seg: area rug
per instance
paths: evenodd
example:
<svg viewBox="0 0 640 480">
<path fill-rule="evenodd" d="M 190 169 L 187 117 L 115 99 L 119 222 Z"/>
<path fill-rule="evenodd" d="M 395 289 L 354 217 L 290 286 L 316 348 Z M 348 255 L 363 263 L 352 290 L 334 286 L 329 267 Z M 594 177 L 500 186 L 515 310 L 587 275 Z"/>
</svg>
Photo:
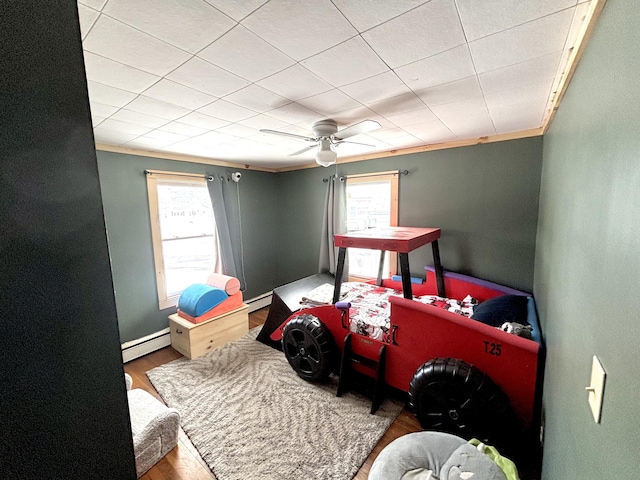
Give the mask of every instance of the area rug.
<svg viewBox="0 0 640 480">
<path fill-rule="evenodd" d="M 151 382 L 168 405 L 179 410 L 183 429 L 218 480 L 297 480 L 302 479 L 347 480 L 353 477 L 403 406 L 400 401 L 386 400 L 374 415 L 370 415 L 370 398 L 354 393 L 347 393 L 341 397 L 335 397 L 337 382 L 334 378 L 322 385 L 308 383 L 297 376 L 282 353 L 255 340 L 259 327 L 239 339 L 194 360 L 182 358 L 150 370 L 147 374 Z"/>
</svg>

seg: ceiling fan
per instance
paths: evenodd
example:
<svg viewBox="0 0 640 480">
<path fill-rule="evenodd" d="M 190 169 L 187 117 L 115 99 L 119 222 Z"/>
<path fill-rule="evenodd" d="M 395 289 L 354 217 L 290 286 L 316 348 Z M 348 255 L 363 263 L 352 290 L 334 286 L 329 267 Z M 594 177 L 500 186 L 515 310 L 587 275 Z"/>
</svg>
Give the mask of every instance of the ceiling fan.
<svg viewBox="0 0 640 480">
<path fill-rule="evenodd" d="M 349 143 L 374 147 L 373 145 L 350 141 L 345 141 L 345 139 L 353 136 L 371 131 L 380 128 L 380 124 L 372 120 L 365 120 L 338 131 L 336 121 L 329 119 L 316 122 L 312 127 L 313 136 L 308 137 L 274 130 L 262 129 L 259 132 L 280 135 L 303 140 L 313 144 L 291 154 L 289 156 L 298 155 L 319 146 L 316 156 L 316 161 L 319 165 L 327 167 L 336 162 L 337 155 L 335 151 L 335 146 L 345 143 Z"/>
</svg>

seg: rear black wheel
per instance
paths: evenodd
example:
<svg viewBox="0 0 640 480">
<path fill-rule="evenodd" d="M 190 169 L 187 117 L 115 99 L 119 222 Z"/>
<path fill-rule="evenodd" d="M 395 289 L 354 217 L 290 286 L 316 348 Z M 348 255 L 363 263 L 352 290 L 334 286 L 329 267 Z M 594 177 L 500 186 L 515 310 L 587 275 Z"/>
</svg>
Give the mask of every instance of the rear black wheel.
<svg viewBox="0 0 640 480">
<path fill-rule="evenodd" d="M 282 349 L 289 363 L 299 376 L 308 381 L 317 382 L 325 380 L 332 371 L 335 354 L 333 339 L 327 327 L 316 317 L 310 314 L 303 314 L 289 321 L 284 329 L 282 339 Z"/>
<path fill-rule="evenodd" d="M 514 426 L 514 417 L 506 395 L 489 377 L 473 366 L 459 359 L 445 358 L 437 358 L 423 364 L 416 372 L 410 384 L 409 403 L 422 428 L 453 433 L 466 439 L 475 438 L 492 445 L 504 444 Z"/>
</svg>

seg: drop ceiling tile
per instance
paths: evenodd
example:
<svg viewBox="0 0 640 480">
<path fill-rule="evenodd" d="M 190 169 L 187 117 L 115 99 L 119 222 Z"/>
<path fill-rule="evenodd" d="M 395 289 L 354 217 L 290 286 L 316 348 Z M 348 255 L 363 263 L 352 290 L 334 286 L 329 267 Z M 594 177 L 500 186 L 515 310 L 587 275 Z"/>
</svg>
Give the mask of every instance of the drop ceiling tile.
<svg viewBox="0 0 640 480">
<path fill-rule="evenodd" d="M 392 115 L 386 116 L 386 119 L 394 125 L 404 128 L 406 126 L 428 122 L 438 121 L 437 117 L 433 113 L 429 108 L 426 108 L 421 102 L 422 108 L 420 109 L 396 115 Z"/>
<path fill-rule="evenodd" d="M 421 140 L 410 134 L 405 135 L 400 137 L 395 137 L 390 139 L 386 141 L 391 147 L 398 148 L 409 148 L 415 146 L 419 146 L 424 144 L 424 141 Z"/>
<path fill-rule="evenodd" d="M 260 129 L 266 129 L 279 130 L 285 127 L 290 124 L 274 118 L 264 114 L 259 114 L 249 118 L 245 119 L 238 122 L 238 123 L 251 128 L 254 130 L 254 135 L 266 135 L 259 132 Z M 278 138 L 285 138 L 283 137 L 275 137 Z"/>
<path fill-rule="evenodd" d="M 237 137 L 230 135 L 217 132 L 211 131 L 197 137 L 191 138 L 177 144 L 187 146 L 199 146 L 209 148 L 213 147 L 219 144 L 230 142 L 237 139 Z"/>
<path fill-rule="evenodd" d="M 152 138 L 145 136 L 140 136 L 125 144 L 126 147 L 146 149 L 150 149 L 161 148 L 165 147 L 174 143 L 167 139 Z"/>
<path fill-rule="evenodd" d="M 469 117 L 477 117 L 483 115 L 487 115 L 487 108 L 484 99 L 481 97 L 472 98 L 431 107 L 431 109 L 435 115 L 447 125 L 451 122 Z"/>
<path fill-rule="evenodd" d="M 102 125 L 106 122 L 102 122 L 102 124 L 94 128 L 94 135 L 95 143 L 100 144 L 105 144 L 118 146 L 132 140 L 139 135 L 119 131 L 111 129 L 105 128 Z"/>
<path fill-rule="evenodd" d="M 116 112 L 120 108 L 110 105 L 108 105 L 97 102 L 92 101 L 90 105 L 91 113 L 98 116 L 107 118 Z"/>
<path fill-rule="evenodd" d="M 404 94 L 368 104 L 368 108 L 380 115 L 386 117 L 402 114 L 407 112 L 418 111 L 424 112 L 426 110 L 425 105 L 416 94 L 412 92 L 409 92 Z"/>
<path fill-rule="evenodd" d="M 98 11 L 102 10 L 103 7 L 107 0 L 78 0 L 78 3 L 81 4 L 85 5 L 93 9 Z"/>
<path fill-rule="evenodd" d="M 357 36 L 301 62 L 308 69 L 332 85 L 337 87 L 352 83 L 386 72 L 390 69 L 361 37 Z"/>
<path fill-rule="evenodd" d="M 396 74 L 410 88 L 415 91 L 450 82 L 465 78 L 475 74 L 475 69 L 471 57 L 468 46 L 465 44 L 427 58 L 395 69 Z"/>
<path fill-rule="evenodd" d="M 232 103 L 251 109 L 258 113 L 263 113 L 266 111 L 281 107 L 289 103 L 289 100 L 257 85 L 253 84 L 238 91 L 226 96 L 224 99 Z"/>
<path fill-rule="evenodd" d="M 155 99 L 147 97 L 141 95 L 126 106 L 126 109 L 164 119 L 170 120 L 174 120 L 191 112 L 191 110 Z"/>
<path fill-rule="evenodd" d="M 256 10 L 268 0 L 245 0 L 239 1 L 217 0 L 204 0 L 208 3 L 235 20 L 239 21 Z"/>
<path fill-rule="evenodd" d="M 154 139 L 159 139 L 168 141 L 167 145 L 188 139 L 191 136 L 178 134 L 170 132 L 160 129 L 156 129 L 144 135 L 144 137 Z"/>
<path fill-rule="evenodd" d="M 481 74 L 478 77 L 484 93 L 489 94 L 508 89 L 540 82 L 544 80 L 553 79 L 557 72 L 562 52 L 554 52 L 554 53 L 516 64 Z"/>
<path fill-rule="evenodd" d="M 404 94 L 409 93 L 410 89 L 391 71 L 379 75 L 347 85 L 340 88 L 346 94 L 364 104 L 374 102 Z"/>
<path fill-rule="evenodd" d="M 445 125 L 440 120 L 437 119 L 404 127 L 404 131 L 421 140 L 427 143 L 440 143 L 457 139 L 456 135 Z"/>
<path fill-rule="evenodd" d="M 250 137 L 256 134 L 256 130 L 238 123 L 234 123 L 218 129 L 216 131 L 220 133 L 231 135 L 238 137 Z"/>
<path fill-rule="evenodd" d="M 386 128 L 373 131 L 367 134 L 377 140 L 385 142 L 394 138 L 402 137 L 408 134 L 402 129 L 398 127 L 393 128 Z"/>
<path fill-rule="evenodd" d="M 295 60 L 299 61 L 332 47 L 354 36 L 358 33 L 331 2 L 312 0 L 272 0 L 240 22 L 254 33 Z"/>
<path fill-rule="evenodd" d="M 490 108 L 501 105 L 509 105 L 519 103 L 538 102 L 544 104 L 551 96 L 551 89 L 553 78 L 546 81 L 514 88 L 490 94 L 485 96 L 485 100 L 488 108 Z"/>
<path fill-rule="evenodd" d="M 532 129 L 541 127 L 544 118 L 545 110 L 545 105 L 539 102 L 527 103 L 529 104 L 518 103 L 500 106 L 490 109 L 491 117 L 498 133 L 505 133 Z"/>
<path fill-rule="evenodd" d="M 154 131 L 161 132 L 166 132 L 186 137 L 191 137 L 200 135 L 204 133 L 209 130 L 202 128 L 198 127 L 175 121 L 162 126 Z"/>
<path fill-rule="evenodd" d="M 99 16 L 100 12 L 88 7 L 78 3 L 78 13 L 81 32 L 81 37 L 84 39 L 91 29 Z"/>
<path fill-rule="evenodd" d="M 115 114 L 111 115 L 110 119 L 133 124 L 139 126 L 153 128 L 157 128 L 169 122 L 167 119 L 160 118 L 142 113 L 137 112 L 124 108 L 119 110 Z"/>
<path fill-rule="evenodd" d="M 492 121 L 487 112 L 486 112 L 464 117 L 458 117 L 454 119 L 443 120 L 443 122 L 453 134 L 460 138 L 473 138 L 487 136 L 496 134 L 496 131 Z"/>
<path fill-rule="evenodd" d="M 322 114 L 328 115 L 334 112 L 338 112 L 358 107 L 361 104 L 338 89 L 334 89 L 327 92 L 317 95 L 305 98 L 297 102 L 306 107 Z"/>
<path fill-rule="evenodd" d="M 85 51 L 84 56 L 87 79 L 95 81 L 110 86 L 127 90 L 136 93 L 140 93 L 161 79 L 160 77 L 114 61 L 104 57 Z"/>
<path fill-rule="evenodd" d="M 142 135 L 152 130 L 152 128 L 121 121 L 112 118 L 106 120 L 101 124 L 99 128 L 105 130 L 109 130 L 125 134 L 136 136 Z"/>
<path fill-rule="evenodd" d="M 91 102 L 96 102 L 117 107 L 122 107 L 134 99 L 137 95 L 137 94 L 120 89 L 101 84 L 93 81 L 88 81 L 87 84 L 89 97 Z"/>
<path fill-rule="evenodd" d="M 333 2 L 354 26 L 361 32 L 383 23 L 412 9 L 426 2 L 425 0 L 395 0 L 384 3 L 384 9 L 381 4 L 373 3 L 369 0 L 334 0 Z"/>
<path fill-rule="evenodd" d="M 369 119 L 377 121 L 379 116 L 375 112 L 364 106 L 360 106 L 355 108 L 349 109 L 342 112 L 334 113 L 331 118 L 337 122 L 339 129 L 343 129 L 356 123 Z"/>
<path fill-rule="evenodd" d="M 176 0 L 162 0 L 160 9 L 157 0 L 110 0 L 104 8 L 103 12 L 116 19 L 152 36 L 188 52 L 195 53 L 209 44 L 229 30 L 235 25 L 234 21 L 207 3 L 200 1 Z"/>
<path fill-rule="evenodd" d="M 222 127 L 230 123 L 230 122 L 212 117 L 198 112 L 193 112 L 179 119 L 181 123 L 209 130 L 214 130 Z"/>
<path fill-rule="evenodd" d="M 237 26 L 200 52 L 198 56 L 250 81 L 254 82 L 285 69 L 295 63 L 292 59 L 269 44 L 241 25 Z"/>
<path fill-rule="evenodd" d="M 562 50 L 566 40 L 568 30 L 573 17 L 573 9 L 569 9 L 560 12 L 478 40 L 469 44 L 472 56 L 478 73 L 482 73 L 536 58 Z"/>
<path fill-rule="evenodd" d="M 293 102 L 281 107 L 264 113 L 267 115 L 291 124 L 298 124 L 302 123 L 307 124 L 310 126 L 315 122 L 322 119 L 322 115 L 303 106 L 295 102 Z"/>
<path fill-rule="evenodd" d="M 165 77 L 165 78 L 214 96 L 221 97 L 240 89 L 248 85 L 248 81 L 216 66 L 197 57 L 193 57 Z"/>
<path fill-rule="evenodd" d="M 207 115 L 226 120 L 230 122 L 237 122 L 256 115 L 254 111 L 250 110 L 224 100 L 220 99 L 208 105 L 197 110 Z"/>
<path fill-rule="evenodd" d="M 465 39 L 455 5 L 454 0 L 433 0 L 425 4 L 368 31 L 361 35 L 392 69 L 429 57 L 465 43 Z"/>
<path fill-rule="evenodd" d="M 503 0 L 492 2 L 480 2 L 476 0 L 457 0 L 457 4 L 464 29 L 469 42 L 554 13 L 577 4 L 577 0 L 539 0 L 533 1 L 511 0 Z"/>
<path fill-rule="evenodd" d="M 83 46 L 88 51 L 147 72 L 162 76 L 173 70 L 189 58 L 189 54 L 153 37 L 109 17 L 105 15 L 101 15 L 83 42 Z"/>
<path fill-rule="evenodd" d="M 443 104 L 464 100 L 469 98 L 480 97 L 483 93 L 476 76 L 472 76 L 463 79 L 433 87 L 417 91 L 416 93 L 426 105 L 430 107 Z"/>
<path fill-rule="evenodd" d="M 196 109 L 215 101 L 216 97 L 166 79 L 163 79 L 143 92 L 145 96 L 190 109 Z"/>
<path fill-rule="evenodd" d="M 256 83 L 260 86 L 291 100 L 295 101 L 302 98 L 326 92 L 332 89 L 332 86 L 321 79 L 299 64 L 295 65 L 262 80 Z"/>
</svg>

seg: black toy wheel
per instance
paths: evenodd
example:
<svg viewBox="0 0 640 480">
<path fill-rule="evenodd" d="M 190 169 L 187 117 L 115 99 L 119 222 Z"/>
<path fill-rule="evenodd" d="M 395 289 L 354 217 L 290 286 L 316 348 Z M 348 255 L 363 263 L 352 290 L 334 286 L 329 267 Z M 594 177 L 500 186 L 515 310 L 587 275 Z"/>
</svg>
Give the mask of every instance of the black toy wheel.
<svg viewBox="0 0 640 480">
<path fill-rule="evenodd" d="M 409 403 L 422 428 L 453 433 L 466 439 L 475 438 L 492 445 L 503 444 L 514 425 L 514 417 L 506 395 L 489 377 L 473 366 L 459 359 L 445 358 L 437 358 L 423 364 L 416 372 L 410 384 Z"/>
<path fill-rule="evenodd" d="M 325 325 L 316 317 L 310 314 L 303 314 L 288 322 L 284 329 L 282 339 L 282 349 L 289 363 L 299 376 L 308 381 L 318 382 L 326 379 L 332 371 L 334 358 L 333 338 Z"/>
</svg>

